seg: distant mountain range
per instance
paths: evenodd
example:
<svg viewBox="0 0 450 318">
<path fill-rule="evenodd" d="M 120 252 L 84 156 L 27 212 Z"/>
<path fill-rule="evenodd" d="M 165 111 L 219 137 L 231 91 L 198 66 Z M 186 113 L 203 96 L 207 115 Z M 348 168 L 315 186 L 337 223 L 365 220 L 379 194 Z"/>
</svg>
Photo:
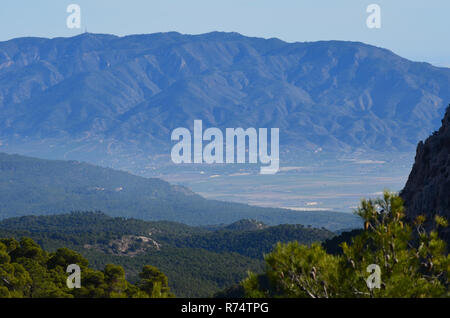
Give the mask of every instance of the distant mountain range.
<svg viewBox="0 0 450 318">
<path fill-rule="evenodd" d="M 121 37 L 87 33 L 71 38 L 20 38 L 0 43 L 0 149 L 53 158 L 81 159 L 105 165 L 116 166 L 132 165 L 138 160 L 151 162 L 159 155 L 169 155 L 170 133 L 176 127 L 192 128 L 194 119 L 202 119 L 205 127 L 279 127 L 282 150 L 313 151 L 320 149 L 331 152 L 364 149 L 380 151 L 412 151 L 417 143 L 437 128 L 450 98 L 450 69 L 435 67 L 427 63 L 413 62 L 400 57 L 388 50 L 356 42 L 328 41 L 301 43 L 287 43 L 277 39 L 249 38 L 236 33 L 211 33 L 193 36 L 171 32 Z"/>
<path fill-rule="evenodd" d="M 192 225 L 228 224 L 243 219 L 255 219 L 270 225 L 287 223 L 309 225 L 316 227 L 324 227 L 332 231 L 361 226 L 360 217 L 347 213 L 319 211 L 307 212 L 273 208 L 266 208 L 247 205 L 206 199 L 181 186 L 174 186 L 160 179 L 139 177 L 128 173 L 107 168 L 103 168 L 76 161 L 67 161 L 45 160 L 16 155 L 0 154 L 0 219 L 28 215 L 41 215 L 62 213 L 74 211 L 101 211 L 112 216 L 131 217 L 143 220 L 161 220 L 174 221 Z M 235 224 L 235 228 L 241 226 L 248 228 L 249 221 Z M 256 227 L 261 223 L 250 221 Z"/>
</svg>

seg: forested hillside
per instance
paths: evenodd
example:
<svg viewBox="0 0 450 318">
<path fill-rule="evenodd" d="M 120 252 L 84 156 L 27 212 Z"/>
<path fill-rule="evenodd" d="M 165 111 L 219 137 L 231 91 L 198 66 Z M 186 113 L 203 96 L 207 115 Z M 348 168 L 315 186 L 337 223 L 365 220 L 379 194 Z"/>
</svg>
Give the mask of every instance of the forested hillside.
<svg viewBox="0 0 450 318">
<path fill-rule="evenodd" d="M 229 224 L 242 219 L 251 218 L 272 225 L 285 223 L 310 225 L 314 227 L 325 227 L 331 230 L 352 227 L 359 227 L 361 223 L 359 217 L 346 213 L 320 211 L 310 212 L 294 212 L 286 209 L 266 208 L 205 199 L 184 187 L 174 186 L 160 179 L 139 177 L 125 172 L 95 166 L 75 161 L 67 161 L 45 160 L 28 157 L 0 153 L 0 219 L 14 216 L 52 214 L 83 210 L 88 211 L 100 210 L 111 216 L 131 217 L 146 220 L 168 220 L 193 225 Z"/>
<path fill-rule="evenodd" d="M 0 237 L 31 237 L 46 250 L 53 251 L 62 247 L 67 247 L 77 251 L 87 258 L 94 268 L 100 269 L 109 263 L 117 264 L 123 266 L 127 274 L 127 278 L 132 282 L 138 281 L 138 274 L 144 265 L 151 265 L 161 269 L 169 278 L 169 285 L 177 296 L 212 296 L 215 292 L 232 285 L 244 278 L 248 270 L 259 272 L 263 270 L 263 254 L 269 252 L 278 241 L 287 242 L 296 240 L 304 244 L 323 241 L 334 236 L 333 232 L 323 229 L 308 228 L 300 225 L 263 226 L 259 229 L 233 229 L 237 225 L 211 230 L 166 221 L 156 222 L 147 222 L 135 219 L 114 218 L 99 212 L 74 212 L 69 214 L 41 216 L 28 216 L 7 219 L 0 222 Z M 248 222 L 240 221 L 240 225 Z"/>
<path fill-rule="evenodd" d="M 78 253 L 66 248 L 62 248 L 50 253 L 44 250 L 30 238 L 23 238 L 19 241 L 12 238 L 0 238 L 0 298 L 140 298 L 159 298 L 174 297 L 168 286 L 168 278 L 154 266 L 144 266 L 139 274 L 139 281 L 133 285 L 126 280 L 124 269 L 120 266 L 109 264 L 101 270 L 95 270 L 87 266 L 89 261 Z M 77 264 L 80 270 L 80 284 L 78 288 L 68 288 L 67 280 L 70 273 L 66 272 L 68 265 Z"/>
</svg>

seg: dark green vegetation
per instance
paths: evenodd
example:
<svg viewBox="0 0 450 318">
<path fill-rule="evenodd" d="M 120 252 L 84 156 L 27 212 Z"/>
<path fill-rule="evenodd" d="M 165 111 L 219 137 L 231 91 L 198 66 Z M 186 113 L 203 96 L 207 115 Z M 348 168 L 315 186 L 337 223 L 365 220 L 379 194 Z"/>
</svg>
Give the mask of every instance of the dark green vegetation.
<svg viewBox="0 0 450 318">
<path fill-rule="evenodd" d="M 308 244 L 327 239 L 334 235 L 330 232 L 324 229 L 306 228 L 302 225 L 279 225 L 260 230 L 242 231 L 224 230 L 201 234 L 195 234 L 188 237 L 178 237 L 170 236 L 166 237 L 167 242 L 179 247 L 184 247 L 203 248 L 207 250 L 221 252 L 235 252 L 249 257 L 258 258 L 271 250 L 275 243 L 279 241 L 286 242 L 294 240 Z"/>
<path fill-rule="evenodd" d="M 138 177 L 128 173 L 100 167 L 74 161 L 53 161 L 0 153 L 0 218 L 28 215 L 54 214 L 75 211 L 89 211 L 100 210 L 112 216 L 131 217 L 146 220 L 168 220 L 193 225 L 201 225 L 225 223 L 229 224 L 244 218 L 256 219 L 270 225 L 281 224 L 301 224 L 327 228 L 334 231 L 343 228 L 362 226 L 360 220 L 352 214 L 332 212 L 296 212 L 284 209 L 266 208 L 205 199 L 186 188 L 172 185 L 159 179 Z"/>
<path fill-rule="evenodd" d="M 228 226 L 219 226 L 214 229 L 194 227 L 168 221 L 148 222 L 136 219 L 114 218 L 99 212 L 74 212 L 69 214 L 38 216 L 28 216 L 6 219 L 0 222 L 0 237 L 30 237 L 40 244 L 45 250 L 53 251 L 61 247 L 71 248 L 86 257 L 94 268 L 99 269 L 110 263 L 123 266 L 130 282 L 137 282 L 139 272 L 144 265 L 156 266 L 169 277 L 169 285 L 176 295 L 193 297 L 204 296 L 211 296 L 218 291 L 238 282 L 244 278 L 248 270 L 260 273 L 263 269 L 263 254 L 269 252 L 277 242 L 286 242 L 297 240 L 304 245 L 334 237 L 333 233 L 323 229 L 308 228 L 298 225 L 281 225 L 269 227 L 259 222 L 244 220 Z"/>
<path fill-rule="evenodd" d="M 357 212 L 365 221 L 364 230 L 359 233 L 353 232 L 342 238 L 341 251 L 330 255 L 319 243 L 307 246 L 294 242 L 277 245 L 273 252 L 265 256 L 266 270 L 264 274 L 250 274 L 240 286 L 236 286 L 219 295 L 223 297 L 245 296 L 250 297 L 310 297 L 314 298 L 333 297 L 450 297 L 450 256 L 446 250 L 446 243 L 439 238 L 437 228 L 449 226 L 442 216 L 435 216 L 434 227 L 429 233 L 424 228 L 425 216 L 418 216 L 413 224 L 406 223 L 403 202 L 399 196 L 385 192 L 384 197 L 376 200 L 363 200 Z M 367 267 L 372 264 L 380 265 L 380 288 L 369 288 L 366 282 L 373 269 L 367 272 Z"/>
<path fill-rule="evenodd" d="M 46 252 L 30 238 L 23 238 L 19 241 L 11 238 L 2 238 L 0 242 L 0 298 L 43 298 L 144 298 L 159 298 L 174 297 L 168 286 L 168 278 L 154 266 L 143 266 L 142 270 L 139 275 L 139 281 L 134 285 L 129 283 L 125 278 L 125 273 L 122 267 L 108 263 L 101 272 L 88 267 L 88 261 L 79 254 L 66 248 L 62 248 L 50 253 Z M 66 273 L 66 268 L 73 263 L 79 266 L 81 271 L 81 288 L 68 289 L 66 281 L 70 273 Z"/>
<path fill-rule="evenodd" d="M 337 254 L 342 254 L 342 245 L 345 241 L 346 244 L 350 244 L 352 239 L 356 236 L 362 233 L 364 231 L 361 229 L 354 229 L 354 230 L 343 232 L 339 235 L 332 237 L 334 238 L 328 239 L 322 243 L 323 248 L 325 249 L 327 253 L 336 255 Z"/>
</svg>

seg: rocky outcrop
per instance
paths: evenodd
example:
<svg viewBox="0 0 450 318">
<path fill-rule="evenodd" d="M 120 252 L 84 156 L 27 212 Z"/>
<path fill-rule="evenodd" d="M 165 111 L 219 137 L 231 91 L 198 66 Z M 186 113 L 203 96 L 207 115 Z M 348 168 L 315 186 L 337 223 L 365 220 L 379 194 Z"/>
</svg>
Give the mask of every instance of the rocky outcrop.
<svg viewBox="0 0 450 318">
<path fill-rule="evenodd" d="M 429 223 L 433 220 L 435 215 L 440 215 L 446 217 L 450 222 L 450 104 L 447 109 L 440 129 L 432 134 L 425 142 L 421 141 L 418 145 L 414 164 L 405 187 L 400 195 L 405 201 L 406 212 L 408 219 L 413 220 L 419 215 L 425 215 Z M 450 232 L 448 228 L 442 233 L 448 243 L 450 236 Z"/>
</svg>

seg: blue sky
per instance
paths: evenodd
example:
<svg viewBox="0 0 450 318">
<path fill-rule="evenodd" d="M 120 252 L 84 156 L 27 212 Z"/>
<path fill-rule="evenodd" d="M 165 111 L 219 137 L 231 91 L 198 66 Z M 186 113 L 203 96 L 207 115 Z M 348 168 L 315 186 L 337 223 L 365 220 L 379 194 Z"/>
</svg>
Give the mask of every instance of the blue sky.
<svg viewBox="0 0 450 318">
<path fill-rule="evenodd" d="M 250 36 L 268 37 L 276 37 L 286 41 L 348 40 L 359 41 L 387 48 L 402 56 L 414 60 L 425 61 L 438 65 L 450 67 L 450 1 L 444 0 L 270 0 L 95 0 L 3 0 L 0 9 L 0 41 L 23 36 L 37 36 L 46 37 L 69 36 L 79 34 L 81 30 L 68 29 L 66 25 L 67 16 L 66 9 L 68 5 L 74 3 L 80 5 L 82 30 L 87 27 L 89 32 L 122 35 L 174 31 L 191 34 L 196 34 L 214 31 L 231 31 Z M 381 7 L 381 29 L 370 29 L 366 26 L 367 6 L 373 3 Z"/>
</svg>

